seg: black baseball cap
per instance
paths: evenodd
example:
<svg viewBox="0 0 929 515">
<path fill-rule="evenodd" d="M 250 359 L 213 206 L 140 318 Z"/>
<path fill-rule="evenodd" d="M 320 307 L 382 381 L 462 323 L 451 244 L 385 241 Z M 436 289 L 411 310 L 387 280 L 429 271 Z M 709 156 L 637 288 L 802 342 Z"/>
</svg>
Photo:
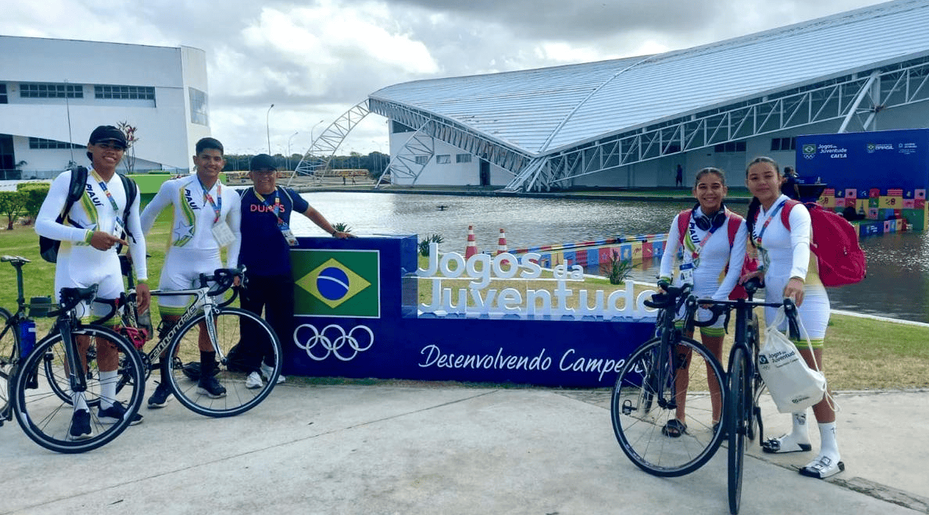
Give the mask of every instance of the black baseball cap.
<svg viewBox="0 0 929 515">
<path fill-rule="evenodd" d="M 90 136 L 89 144 L 97 144 L 105 142 L 114 143 L 119 145 L 124 149 L 126 149 L 128 145 L 125 135 L 121 130 L 114 126 L 110 125 L 102 125 L 93 130 Z"/>
<path fill-rule="evenodd" d="M 272 171 L 276 171 L 276 166 L 274 160 L 270 155 L 266 154 L 258 154 L 251 159 L 250 164 L 250 171 L 254 171 L 262 169 L 267 169 Z"/>
</svg>

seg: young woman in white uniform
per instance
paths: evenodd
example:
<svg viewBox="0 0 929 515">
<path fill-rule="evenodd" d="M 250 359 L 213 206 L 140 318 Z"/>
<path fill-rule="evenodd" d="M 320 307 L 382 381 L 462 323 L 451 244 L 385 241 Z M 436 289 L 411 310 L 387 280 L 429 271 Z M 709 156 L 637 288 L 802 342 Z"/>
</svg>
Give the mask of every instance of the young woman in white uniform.
<svg viewBox="0 0 929 515">
<path fill-rule="evenodd" d="M 697 297 L 727 300 L 739 278 L 747 244 L 747 231 L 743 218 L 724 207 L 724 201 L 727 191 L 724 172 L 715 168 L 705 168 L 697 173 L 693 193 L 698 203 L 691 211 L 678 214 L 672 222 L 667 239 L 667 247 L 662 255 L 659 285 L 670 283 L 674 273 L 674 261 L 680 247 L 683 258 L 673 285 L 680 286 L 686 282 L 692 284 L 692 291 Z M 678 437 L 686 431 L 685 405 L 687 384 L 677 384 L 677 403 L 676 418 L 668 421 L 661 431 L 668 437 Z M 702 342 L 717 359 L 721 358 L 724 333 L 724 320 L 722 316 L 714 325 L 700 328 Z M 721 411 L 719 385 L 711 381 L 710 387 L 714 425 L 719 423 Z M 698 321 L 712 318 L 710 311 L 700 307 L 696 315 Z M 680 219 L 683 215 L 689 218 L 683 237 L 680 230 Z M 734 238 L 730 240 L 729 223 L 737 224 L 738 228 Z M 689 374 L 678 374 L 679 381 L 688 382 Z M 689 367 L 690 356 L 686 356 L 685 366 Z"/>
<path fill-rule="evenodd" d="M 829 319 L 830 305 L 826 291 L 819 277 L 817 263 L 810 250 L 812 227 L 809 211 L 801 204 L 794 205 L 789 211 L 789 229 L 784 225 L 781 212 L 788 197 L 781 193 L 782 175 L 776 162 L 766 157 L 758 157 L 749 163 L 746 173 L 746 185 L 754 197 L 749 207 L 747 222 L 752 241 L 759 253 L 759 271 L 747 275 L 744 280 L 759 274 L 764 279 L 766 302 L 776 303 L 790 297 L 797 305 L 801 322 L 810 340 L 794 341 L 809 366 L 813 367 L 813 356 L 818 366 L 823 367 L 823 343 Z M 822 479 L 840 473 L 844 468 L 836 442 L 835 411 L 825 396 L 813 409 L 821 433 L 821 449 L 819 455 L 799 471 L 803 475 Z M 805 411 L 793 413 L 793 428 L 790 434 L 768 440 L 762 444 L 764 451 L 770 453 L 804 452 L 811 450 Z M 767 308 L 764 315 L 767 321 L 772 321 L 777 309 Z"/>
</svg>

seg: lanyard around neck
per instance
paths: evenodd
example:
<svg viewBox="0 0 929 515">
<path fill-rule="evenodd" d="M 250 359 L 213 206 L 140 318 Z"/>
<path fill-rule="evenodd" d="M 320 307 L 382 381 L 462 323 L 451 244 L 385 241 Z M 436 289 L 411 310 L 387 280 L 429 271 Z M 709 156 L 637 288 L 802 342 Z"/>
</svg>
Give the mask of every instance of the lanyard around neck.
<svg viewBox="0 0 929 515">
<path fill-rule="evenodd" d="M 725 222 L 718 226 L 711 226 L 707 234 L 699 244 L 694 244 L 695 247 L 691 253 L 693 260 L 697 260 L 705 246 L 711 237 Z M 693 239 L 695 235 L 695 222 L 692 216 L 691 218 L 689 228 L 691 242 L 693 245 Z M 727 216 L 727 222 L 728 220 L 728 214 Z"/>
<path fill-rule="evenodd" d="M 101 178 L 95 170 L 91 170 L 92 175 L 109 201 L 115 213 L 119 214 L 119 209 L 117 204 L 110 191 L 109 191 L 105 181 Z"/>
<path fill-rule="evenodd" d="M 198 177 L 198 181 L 203 191 L 205 201 L 209 203 L 215 213 L 214 224 L 220 220 L 222 207 L 221 184 L 217 179 L 217 199 L 215 202 L 209 191 Z"/>
<path fill-rule="evenodd" d="M 769 224 L 786 204 L 786 199 L 777 205 L 768 215 L 766 220 L 758 234 L 756 238 L 756 243 L 758 246 L 762 246 L 762 242 L 763 236 Z"/>
<path fill-rule="evenodd" d="M 278 192 L 277 188 L 275 188 L 274 192 L 274 201 L 273 205 L 269 204 L 268 199 L 253 189 L 253 191 L 256 197 L 264 206 L 269 207 L 277 219 L 279 226 L 285 223 L 280 215 L 283 209 Z"/>
</svg>

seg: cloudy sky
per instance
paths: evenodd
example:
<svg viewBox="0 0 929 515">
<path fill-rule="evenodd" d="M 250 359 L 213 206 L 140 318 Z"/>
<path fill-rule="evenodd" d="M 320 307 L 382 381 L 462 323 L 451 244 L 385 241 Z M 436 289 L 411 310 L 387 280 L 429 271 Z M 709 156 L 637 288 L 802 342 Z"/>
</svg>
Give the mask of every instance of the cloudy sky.
<svg viewBox="0 0 929 515">
<path fill-rule="evenodd" d="M 269 123 L 273 153 L 304 153 L 315 135 L 353 106 L 381 87 L 413 80 L 508 71 L 640 55 L 690 47 L 879 3 L 875 0 L 766 1 L 762 0 L 388 0 L 377 1 L 337 0 L 278 1 L 246 0 L 139 0 L 100 2 L 96 0 L 3 0 L 0 34 L 7 35 L 92 40 L 167 46 L 191 46 L 207 51 L 212 134 L 224 142 L 228 153 L 267 151 L 266 117 Z M 372 114 L 350 134 L 342 150 L 366 153 L 375 150 L 387 152 L 386 119 Z"/>
</svg>

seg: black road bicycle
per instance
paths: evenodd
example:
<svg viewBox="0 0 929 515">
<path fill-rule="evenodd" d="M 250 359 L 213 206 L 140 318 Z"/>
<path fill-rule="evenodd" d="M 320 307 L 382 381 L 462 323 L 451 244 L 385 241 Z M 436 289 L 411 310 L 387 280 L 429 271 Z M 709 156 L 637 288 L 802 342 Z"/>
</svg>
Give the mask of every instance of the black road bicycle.
<svg viewBox="0 0 929 515">
<path fill-rule="evenodd" d="M 709 460 L 721 442 L 722 426 L 719 422 L 727 394 L 725 390 L 725 375 L 719 362 L 705 346 L 684 335 L 689 332 L 696 306 L 690 294 L 690 285 L 681 288 L 668 287 L 666 293 L 656 294 L 644 304 L 659 309 L 656 326 L 657 336 L 639 346 L 627 359 L 612 390 L 611 409 L 613 429 L 621 448 L 630 460 L 645 471 L 658 476 L 673 477 L 691 473 Z M 674 319 L 684 310 L 684 327 L 677 327 Z"/>
<path fill-rule="evenodd" d="M 148 378 L 154 368 L 163 367 L 167 370 L 168 387 L 181 404 L 199 414 L 212 417 L 226 417 L 241 414 L 260 404 L 272 391 L 280 374 L 283 362 L 280 341 L 270 325 L 262 318 L 246 310 L 229 306 L 237 298 L 240 288 L 232 288 L 237 277 L 244 284 L 244 268 L 236 269 L 217 269 L 213 275 L 200 274 L 198 288 L 174 291 L 152 290 L 152 296 L 193 296 L 195 300 L 172 326 L 161 329 L 157 343 L 149 351 L 141 355 L 144 378 Z M 243 335 L 248 336 L 246 344 L 267 353 L 266 360 L 273 363 L 271 376 L 258 388 L 246 388 L 246 381 L 249 371 L 230 358 L 230 353 L 242 340 Z M 121 256 L 124 274 L 128 277 L 127 295 L 119 308 L 123 329 L 141 351 L 146 340 L 139 326 L 135 286 L 126 256 Z M 213 373 L 227 392 L 220 398 L 198 393 L 201 349 L 215 351 L 217 362 Z M 223 294 L 231 288 L 234 293 L 223 301 Z M 131 373 L 124 377 L 125 383 L 131 379 Z M 168 355 L 172 359 L 161 359 Z"/>
<path fill-rule="evenodd" d="M 728 499 L 731 513 L 737 514 L 740 506 L 743 464 L 746 440 L 763 439 L 763 426 L 759 400 L 765 385 L 756 367 L 760 342 L 758 316 L 753 312 L 756 307 L 785 307 L 792 337 L 799 334 L 796 308 L 790 299 L 777 304 L 754 301 L 752 297 L 760 286 L 759 280 L 750 280 L 745 285 L 748 299 L 718 301 L 711 299 L 695 299 L 686 285 L 681 288 L 669 287 L 666 293 L 654 295 L 645 305 L 658 309 L 657 336 L 638 347 L 625 362 L 612 392 L 611 411 L 614 432 L 622 450 L 637 466 L 654 475 L 668 477 L 680 476 L 694 471 L 711 459 L 725 437 L 728 449 Z M 728 316 L 733 308 L 736 312 L 734 342 L 728 359 L 728 374 L 724 374 L 720 363 L 705 347 L 684 335 L 693 326 L 713 325 L 720 316 Z M 711 306 L 712 319 L 704 322 L 692 322 L 697 306 Z M 682 421 L 683 431 L 667 431 L 668 424 L 674 418 Z M 683 311 L 683 327 L 675 326 L 674 318 Z"/>
<path fill-rule="evenodd" d="M 22 349 L 20 338 L 20 327 L 31 322 L 26 313 L 26 307 L 47 309 L 49 305 L 30 305 L 24 301 L 22 267 L 30 261 L 21 257 L 3 256 L 0 261 L 11 263 L 17 270 L 18 292 L 18 309 L 15 315 L 0 309 L 3 325 L 0 337 L 2 376 L 9 404 L 3 415 L 9 421 L 11 412 L 28 437 L 45 448 L 61 453 L 77 453 L 95 449 L 114 439 L 129 426 L 141 403 L 144 392 L 141 361 L 132 344 L 121 335 L 108 328 L 93 324 L 85 325 L 80 318 L 77 306 L 92 302 L 96 295 L 96 288 L 62 288 L 59 308 L 46 314 L 56 319 L 50 332 L 31 349 Z M 102 399 L 100 368 L 103 358 L 111 360 L 115 369 L 117 364 L 127 387 L 119 388 L 114 398 Z M 89 409 L 91 434 L 72 435 L 73 398 L 82 395 Z M 121 403 L 127 410 L 121 421 L 99 416 L 102 400 L 112 403 Z"/>
<path fill-rule="evenodd" d="M 724 314 L 728 317 L 731 309 L 736 311 L 734 342 L 728 359 L 728 397 L 725 409 L 725 423 L 728 434 L 727 456 L 728 464 L 728 499 L 731 514 L 738 514 L 740 507 L 744 460 L 746 441 L 763 440 L 763 423 L 759 400 L 765 386 L 758 367 L 758 357 L 760 346 L 758 317 L 754 312 L 755 307 L 784 307 L 791 337 L 798 338 L 800 333 L 797 321 L 798 311 L 792 300 L 786 299 L 778 304 L 751 300 L 761 283 L 755 278 L 744 284 L 749 299 L 721 301 L 709 299 L 699 299 L 695 302 L 700 305 L 711 305 L 714 317 L 705 324 L 713 324 L 718 317 Z"/>
</svg>

